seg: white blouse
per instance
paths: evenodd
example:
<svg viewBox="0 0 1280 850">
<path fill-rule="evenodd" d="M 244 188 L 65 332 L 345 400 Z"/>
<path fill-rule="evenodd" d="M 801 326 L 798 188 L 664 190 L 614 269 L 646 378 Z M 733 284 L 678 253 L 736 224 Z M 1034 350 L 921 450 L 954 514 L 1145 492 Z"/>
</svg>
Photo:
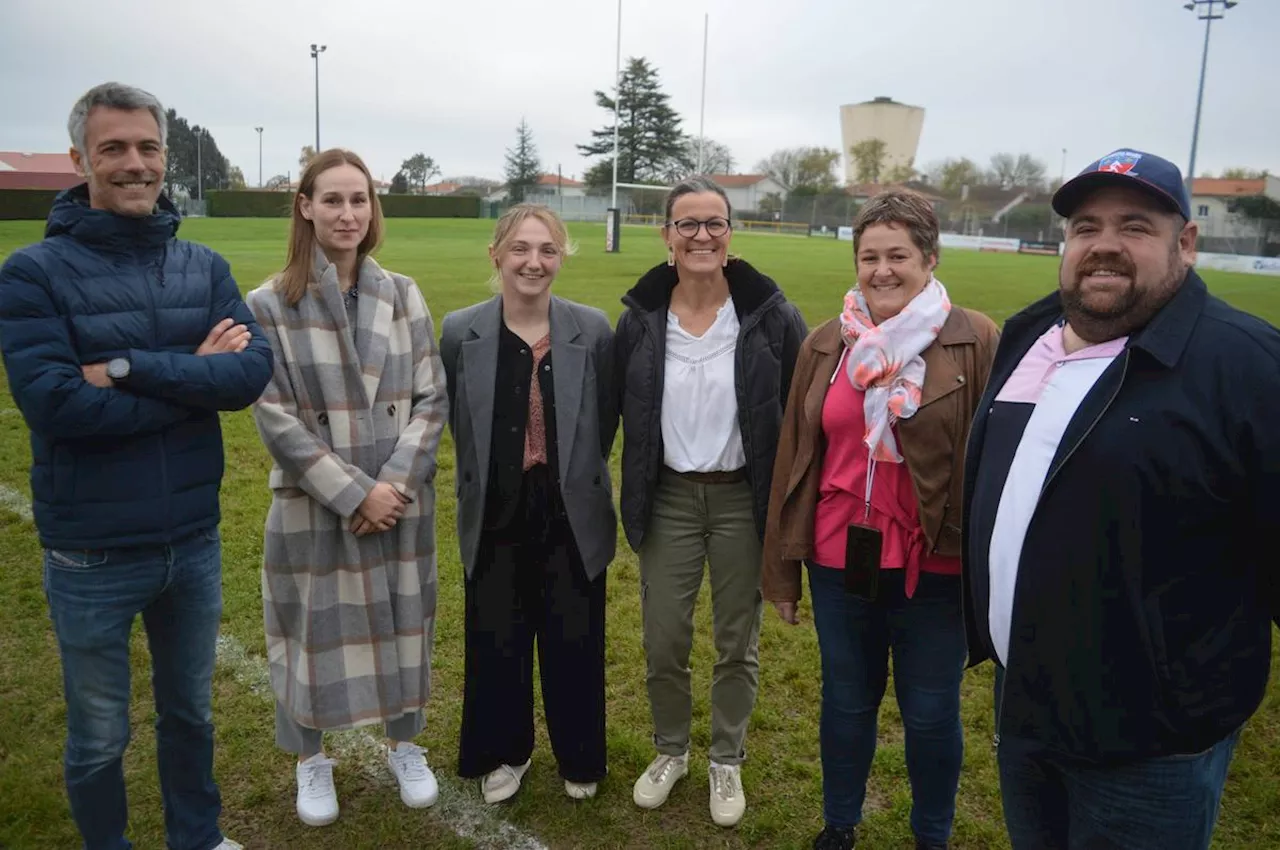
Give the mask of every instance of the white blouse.
<svg viewBox="0 0 1280 850">
<path fill-rule="evenodd" d="M 719 310 L 710 328 L 698 338 L 682 328 L 676 315 L 668 310 L 664 381 L 661 414 L 661 430 L 664 446 L 664 465 L 678 472 L 732 471 L 744 467 L 746 461 L 738 420 L 738 409 L 735 385 L 735 352 L 740 325 L 730 296 Z"/>
</svg>

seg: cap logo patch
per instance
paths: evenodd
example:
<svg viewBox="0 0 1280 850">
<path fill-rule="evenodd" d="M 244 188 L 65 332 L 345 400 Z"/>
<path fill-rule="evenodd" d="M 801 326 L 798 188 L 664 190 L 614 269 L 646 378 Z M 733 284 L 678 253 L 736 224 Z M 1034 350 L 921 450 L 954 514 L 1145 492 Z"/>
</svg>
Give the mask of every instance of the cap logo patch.
<svg viewBox="0 0 1280 850">
<path fill-rule="evenodd" d="M 1135 167 L 1143 155 L 1137 152 L 1128 150 L 1120 150 L 1110 154 L 1099 161 L 1096 171 L 1136 176 Z"/>
</svg>

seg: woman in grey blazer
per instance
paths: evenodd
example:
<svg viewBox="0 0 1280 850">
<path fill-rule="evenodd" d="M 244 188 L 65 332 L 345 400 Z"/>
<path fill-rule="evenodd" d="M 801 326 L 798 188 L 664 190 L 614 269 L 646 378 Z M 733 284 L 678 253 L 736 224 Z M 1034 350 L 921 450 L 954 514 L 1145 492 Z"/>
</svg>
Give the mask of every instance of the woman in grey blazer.
<svg viewBox="0 0 1280 850">
<path fill-rule="evenodd" d="M 489 251 L 501 289 L 496 297 L 444 317 L 440 352 L 445 366 L 456 455 L 457 530 L 465 576 L 465 682 L 458 774 L 480 779 L 485 802 L 498 802 L 514 796 L 530 763 L 533 746 L 533 644 L 536 636 L 548 732 L 567 794 L 576 800 L 592 797 L 606 770 L 604 673 L 605 570 L 615 555 L 616 527 L 607 462 L 618 423 L 611 395 L 612 330 L 602 311 L 551 296 L 550 288 L 569 249 L 565 225 L 546 207 L 523 204 L 513 207 L 498 221 Z"/>
</svg>

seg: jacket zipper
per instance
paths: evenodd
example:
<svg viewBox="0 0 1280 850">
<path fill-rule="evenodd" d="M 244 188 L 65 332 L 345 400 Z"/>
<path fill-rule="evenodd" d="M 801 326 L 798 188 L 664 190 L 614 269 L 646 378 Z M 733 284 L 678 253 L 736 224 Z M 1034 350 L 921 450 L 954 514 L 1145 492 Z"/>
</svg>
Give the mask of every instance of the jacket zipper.
<svg viewBox="0 0 1280 850">
<path fill-rule="evenodd" d="M 656 482 L 661 473 L 663 452 L 661 430 L 661 419 L 662 391 L 658 386 L 666 380 L 663 374 L 665 355 L 665 340 L 664 343 L 664 357 L 655 356 L 652 375 L 657 398 L 651 408 L 649 429 L 651 434 L 656 435 L 658 442 L 656 454 L 658 462 L 653 480 Z M 647 321 L 640 321 L 644 333 L 649 336 L 656 353 L 659 341 L 655 333 Z"/>
<path fill-rule="evenodd" d="M 1130 365 L 1131 350 L 1126 348 L 1120 379 L 1105 405 L 1080 438 L 1047 477 L 1039 495 L 1041 499 L 1051 482 L 1071 458 L 1080 445 L 1087 439 L 1098 423 L 1109 410 L 1122 388 Z M 1011 668 L 1011 663 L 1014 631 L 1012 616 L 1010 622 L 1010 641 L 1006 651 L 1005 682 L 1001 688 L 997 711 L 995 731 L 993 737 L 993 748 L 998 750 L 1001 739 L 1000 731 L 1004 704 L 1004 699 L 1008 684 L 1008 673 Z M 1014 597 L 1016 601 L 1016 582 L 1015 584 Z M 1034 522 L 1034 511 L 1030 522 Z"/>
<path fill-rule="evenodd" d="M 763 314 L 773 301 L 772 296 L 754 312 L 746 316 L 740 327 L 734 350 L 735 368 L 734 384 L 736 402 L 738 406 L 738 424 L 744 451 L 744 471 L 749 484 L 754 485 L 750 460 L 753 458 L 749 417 L 749 410 L 742 404 L 745 394 L 742 384 L 746 376 L 746 358 L 744 342 L 748 333 L 761 321 Z M 755 511 L 753 494 L 753 516 Z"/>
<path fill-rule="evenodd" d="M 1123 386 L 1130 363 L 1131 350 L 1126 348 L 1123 362 L 1121 375 L 1115 389 L 1098 415 L 1093 421 L 1085 432 L 1047 477 L 1041 490 L 1040 497 L 1042 497 L 1050 484 L 1059 472 L 1071 458 L 1080 445 L 1087 439 L 1103 416 L 1108 412 Z M 1031 520 L 1034 521 L 1034 512 Z"/>
<path fill-rule="evenodd" d="M 150 325 L 150 340 L 152 350 L 159 350 L 157 334 L 158 322 L 154 293 L 151 288 L 153 284 L 152 276 L 153 268 L 148 264 L 144 264 L 145 290 L 148 302 Z M 164 502 L 165 520 L 164 525 L 166 530 L 170 528 L 172 523 L 170 508 L 172 500 L 167 497 L 169 493 L 167 465 L 166 431 L 163 429 L 159 431 L 160 447 L 160 464 L 162 492 L 166 495 Z M 155 271 L 156 283 L 163 286 L 163 270 L 164 256 L 162 255 L 160 267 Z"/>
</svg>

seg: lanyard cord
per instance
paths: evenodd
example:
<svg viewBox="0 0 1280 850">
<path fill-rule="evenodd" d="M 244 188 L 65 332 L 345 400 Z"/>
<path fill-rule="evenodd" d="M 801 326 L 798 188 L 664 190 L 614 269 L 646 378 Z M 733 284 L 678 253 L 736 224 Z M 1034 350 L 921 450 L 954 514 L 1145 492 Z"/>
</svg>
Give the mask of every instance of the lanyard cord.
<svg viewBox="0 0 1280 850">
<path fill-rule="evenodd" d="M 864 509 L 864 522 L 869 521 L 874 478 L 876 467 L 876 463 L 875 459 L 869 457 L 868 468 L 866 479 L 866 483 Z"/>
<path fill-rule="evenodd" d="M 864 501 L 864 522 L 869 520 L 876 462 L 869 452 Z M 840 372 L 849 350 L 847 345 L 843 347 L 839 359 L 829 381 L 829 386 L 833 385 Z"/>
</svg>

